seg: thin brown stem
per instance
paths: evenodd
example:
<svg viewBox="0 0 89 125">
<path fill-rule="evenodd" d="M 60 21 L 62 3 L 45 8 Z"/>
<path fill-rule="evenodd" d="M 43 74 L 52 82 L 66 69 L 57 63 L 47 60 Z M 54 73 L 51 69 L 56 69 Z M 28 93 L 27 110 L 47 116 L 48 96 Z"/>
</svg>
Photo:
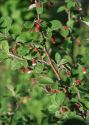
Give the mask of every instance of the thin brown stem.
<svg viewBox="0 0 89 125">
<path fill-rule="evenodd" d="M 37 19 L 40 20 L 40 14 L 37 14 Z"/>
<path fill-rule="evenodd" d="M 61 78 L 57 70 L 52 61 L 48 52 L 46 48 L 46 44 L 44 47 L 44 51 L 46 55 L 48 58 L 49 64 L 53 70 L 56 76 L 59 81 L 61 80 Z"/>
<path fill-rule="evenodd" d="M 46 47 L 45 42 L 44 44 L 44 51 L 47 57 L 49 62 L 48 62 L 55 74 L 59 82 L 61 79 L 61 78 L 58 72 L 51 59 Z M 47 41 L 46 40 L 44 35 L 42 31 L 40 32 L 43 39 L 43 42 Z"/>
<path fill-rule="evenodd" d="M 11 53 L 9 53 L 8 56 L 14 58 L 18 59 L 19 60 L 24 60 L 24 58 L 17 56 Z"/>
<path fill-rule="evenodd" d="M 49 65 L 49 63 L 43 60 L 38 60 L 38 62 L 48 65 Z"/>
</svg>

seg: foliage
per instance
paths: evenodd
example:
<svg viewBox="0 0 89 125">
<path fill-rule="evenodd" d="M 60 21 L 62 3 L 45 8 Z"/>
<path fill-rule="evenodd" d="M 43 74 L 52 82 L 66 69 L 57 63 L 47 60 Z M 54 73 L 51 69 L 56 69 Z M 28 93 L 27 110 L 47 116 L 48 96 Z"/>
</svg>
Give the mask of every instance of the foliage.
<svg viewBox="0 0 89 125">
<path fill-rule="evenodd" d="M 66 0 L 62 3 L 57 0 L 53 1 L 49 1 L 45 0 L 41 1 L 32 0 L 28 1 L 14 0 L 8 0 L 6 1 L 2 0 L 0 3 L 0 61 L 1 65 L 0 74 L 0 118 L 2 123 L 6 125 L 29 125 L 27 124 L 36 125 L 55 125 L 60 124 L 66 119 L 74 117 L 87 120 L 89 116 L 89 62 L 89 49 L 88 39 L 86 34 L 89 33 L 89 27 L 86 27 L 86 24 L 83 24 L 84 20 L 89 18 L 87 15 L 83 15 L 83 10 L 81 7 L 81 3 L 75 0 Z"/>
</svg>

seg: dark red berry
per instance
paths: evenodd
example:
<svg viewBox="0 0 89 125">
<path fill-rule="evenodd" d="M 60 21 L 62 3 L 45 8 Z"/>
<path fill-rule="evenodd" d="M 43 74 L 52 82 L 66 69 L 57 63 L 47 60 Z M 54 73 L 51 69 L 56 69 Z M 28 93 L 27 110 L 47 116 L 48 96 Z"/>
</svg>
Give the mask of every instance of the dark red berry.
<svg viewBox="0 0 89 125">
<path fill-rule="evenodd" d="M 38 32 L 41 30 L 41 25 L 38 23 L 36 23 L 35 26 L 35 31 Z"/>
<path fill-rule="evenodd" d="M 38 52 L 39 49 L 38 48 L 34 48 L 34 52 Z"/>
<path fill-rule="evenodd" d="M 65 107 L 61 107 L 60 110 L 60 111 L 62 114 L 68 111 L 69 110 Z"/>
<path fill-rule="evenodd" d="M 56 43 L 55 38 L 56 37 L 52 35 L 51 38 L 51 43 L 54 44 Z"/>
<path fill-rule="evenodd" d="M 32 71 L 29 67 L 28 67 L 25 67 L 25 72 L 26 70 L 29 75 Z"/>
<path fill-rule="evenodd" d="M 81 82 L 81 80 L 77 79 L 76 82 L 76 83 L 78 86 Z"/>
<path fill-rule="evenodd" d="M 13 47 L 12 50 L 15 56 L 17 54 L 16 47 Z"/>
<path fill-rule="evenodd" d="M 32 63 L 32 65 L 35 66 L 36 64 L 36 62 L 33 58 Z"/>
<path fill-rule="evenodd" d="M 55 93 L 56 91 L 53 89 L 50 90 L 51 93 Z"/>
<path fill-rule="evenodd" d="M 69 28 L 67 26 L 63 26 L 64 30 L 67 30 Z"/>
</svg>

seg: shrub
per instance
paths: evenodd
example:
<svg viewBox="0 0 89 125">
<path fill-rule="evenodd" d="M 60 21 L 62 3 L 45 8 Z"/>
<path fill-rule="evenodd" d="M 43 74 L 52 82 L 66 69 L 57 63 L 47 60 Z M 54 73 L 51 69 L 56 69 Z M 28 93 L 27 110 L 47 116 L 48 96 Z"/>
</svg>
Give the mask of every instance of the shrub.
<svg viewBox="0 0 89 125">
<path fill-rule="evenodd" d="M 0 117 L 2 124 L 9 125 L 29 125 L 27 124 L 36 125 L 56 125 L 61 123 L 66 119 L 75 117 L 73 118 L 87 119 L 89 116 L 89 84 L 88 86 L 89 78 L 89 60 L 88 39 L 86 35 L 89 28 L 87 28 L 88 22 L 86 22 L 86 18 L 88 21 L 88 15 L 85 16 L 82 8 L 81 7 L 81 3 L 76 0 L 66 0 L 63 2 L 59 2 L 56 0 L 53 2 L 45 0 L 39 2 L 35 0 L 26 1 L 16 0 L 7 0 L 6 2 L 2 0 L 0 3 L 0 16 L 1 14 L 0 23 L 0 53 L 1 71 L 0 96 Z"/>
</svg>

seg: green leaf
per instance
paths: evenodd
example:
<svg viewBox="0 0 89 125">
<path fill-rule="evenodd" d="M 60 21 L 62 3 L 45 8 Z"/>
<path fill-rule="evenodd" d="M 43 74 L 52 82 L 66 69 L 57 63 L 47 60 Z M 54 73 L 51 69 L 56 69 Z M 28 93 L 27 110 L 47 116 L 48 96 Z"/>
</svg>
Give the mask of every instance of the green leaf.
<svg viewBox="0 0 89 125">
<path fill-rule="evenodd" d="M 69 30 L 66 30 L 62 28 L 60 32 L 60 34 L 64 37 L 65 37 L 69 35 Z"/>
<path fill-rule="evenodd" d="M 20 25 L 15 23 L 15 25 L 14 23 L 11 27 L 11 30 L 10 30 L 13 34 L 17 35 L 20 34 L 22 29 Z"/>
<path fill-rule="evenodd" d="M 7 31 L 11 28 L 12 20 L 9 16 L 3 16 L 3 18 L 2 16 L 0 20 L 3 21 L 2 25 L 1 26 L 6 28 Z"/>
<path fill-rule="evenodd" d="M 60 72 L 60 75 L 63 81 L 66 81 L 67 80 L 67 76 L 65 70 L 63 68 Z"/>
<path fill-rule="evenodd" d="M 13 70 L 20 69 L 22 66 L 27 67 L 28 65 L 27 61 L 22 60 L 24 61 L 17 59 L 13 59 L 11 62 L 11 69 Z"/>
<path fill-rule="evenodd" d="M 8 57 L 6 53 L 2 52 L 0 52 L 0 62 L 1 62 Z"/>
<path fill-rule="evenodd" d="M 0 57 L 0 62 L 1 62 L 6 58 L 8 57 L 9 52 L 9 48 L 8 41 L 7 40 L 3 40 L 1 44 Z"/>
<path fill-rule="evenodd" d="M 67 63 L 67 60 L 66 59 L 62 59 L 60 62 L 60 65 Z"/>
<path fill-rule="evenodd" d="M 30 40 L 30 32 L 23 32 L 17 37 L 16 41 L 19 41 L 25 43 L 23 42 L 27 42 L 27 40 Z"/>
<path fill-rule="evenodd" d="M 60 92 L 62 93 L 58 93 L 55 97 L 55 99 L 58 105 L 63 105 L 64 102 L 66 97 L 64 93 L 65 92 Z"/>
<path fill-rule="evenodd" d="M 44 65 L 37 63 L 37 64 L 34 70 L 36 73 L 42 73 L 43 71 Z"/>
<path fill-rule="evenodd" d="M 70 56 L 66 55 L 65 57 L 64 55 L 64 59 L 69 63 L 72 63 L 72 58 Z"/>
<path fill-rule="evenodd" d="M 0 33 L 0 40 L 1 42 L 4 38 L 3 34 Z"/>
<path fill-rule="evenodd" d="M 55 99 L 56 98 L 56 94 L 52 94 L 50 97 L 51 99 L 51 103 L 57 105 L 57 103 Z"/>
<path fill-rule="evenodd" d="M 8 112 L 8 98 L 6 98 L 2 100 L 1 103 L 0 114 L 3 113 L 1 114 Z"/>
<path fill-rule="evenodd" d="M 78 71 L 77 72 L 79 75 L 79 79 L 82 80 L 84 76 L 83 74 L 82 67 L 80 64 L 78 67 Z"/>
<path fill-rule="evenodd" d="M 53 104 L 48 107 L 49 112 L 54 113 L 58 110 L 58 105 Z"/>
<path fill-rule="evenodd" d="M 25 46 L 21 46 L 17 49 L 18 55 L 23 56 L 25 56 L 29 51 L 29 47 Z"/>
<path fill-rule="evenodd" d="M 75 2 L 72 0 L 67 3 L 67 8 L 70 9 L 74 7 L 75 7 Z"/>
<path fill-rule="evenodd" d="M 52 27 L 51 25 L 51 30 L 57 30 L 62 27 L 62 25 L 60 21 L 58 20 L 53 20 L 51 21 Z"/>
<path fill-rule="evenodd" d="M 50 43 L 48 39 L 46 42 L 46 46 L 48 50 L 51 48 L 51 41 Z"/>
<path fill-rule="evenodd" d="M 78 88 L 74 86 L 70 88 L 72 94 L 73 93 L 78 93 Z"/>
<path fill-rule="evenodd" d="M 3 40 L 2 43 L 2 51 L 8 54 L 9 52 L 9 48 L 8 41 L 7 40 Z"/>
<path fill-rule="evenodd" d="M 33 24 L 32 26 L 32 22 L 28 21 L 25 21 L 24 24 L 24 28 L 30 30 L 28 29 L 32 28 Z"/>
<path fill-rule="evenodd" d="M 50 41 L 52 34 L 51 28 L 47 28 L 47 37 Z"/>
<path fill-rule="evenodd" d="M 84 99 L 80 99 L 80 101 L 88 110 L 89 108 L 89 101 L 88 101 Z"/>
<path fill-rule="evenodd" d="M 67 26 L 72 28 L 74 24 L 74 20 L 70 19 L 67 23 Z"/>
<path fill-rule="evenodd" d="M 65 6 L 62 6 L 58 8 L 57 12 L 59 13 L 65 10 Z"/>
<path fill-rule="evenodd" d="M 59 53 L 57 52 L 55 55 L 55 59 L 57 63 L 59 63 L 61 59 L 61 57 Z"/>
<path fill-rule="evenodd" d="M 42 3 L 40 7 L 36 7 L 37 13 L 38 14 L 42 14 L 43 12 L 43 5 Z"/>
<path fill-rule="evenodd" d="M 40 82 L 39 80 L 40 84 L 54 84 L 53 80 L 51 78 L 47 77 L 44 77 L 40 78 Z"/>
<path fill-rule="evenodd" d="M 39 39 L 39 35 L 41 35 L 36 32 L 32 32 L 26 31 L 27 32 L 23 32 L 17 37 L 16 41 L 19 41 L 23 43 L 26 42 L 33 40 L 36 41 Z"/>
</svg>

